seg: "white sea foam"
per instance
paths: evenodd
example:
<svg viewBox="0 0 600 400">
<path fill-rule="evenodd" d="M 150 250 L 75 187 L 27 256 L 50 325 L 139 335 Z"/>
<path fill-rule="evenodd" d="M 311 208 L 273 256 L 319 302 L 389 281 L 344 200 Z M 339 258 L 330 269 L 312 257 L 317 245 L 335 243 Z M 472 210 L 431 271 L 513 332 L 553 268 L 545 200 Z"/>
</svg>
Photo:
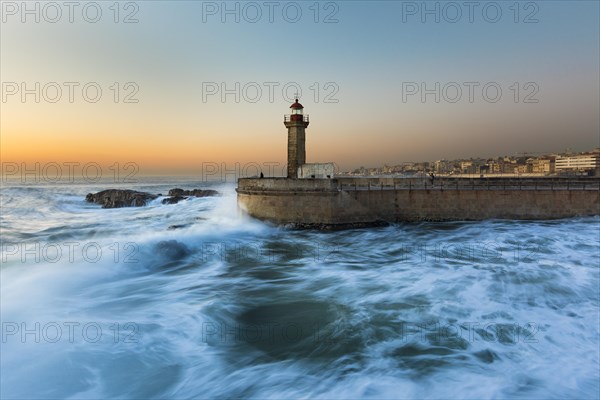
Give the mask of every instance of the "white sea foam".
<svg viewBox="0 0 600 400">
<path fill-rule="evenodd" d="M 2 329 L 1 398 L 182 398 L 205 397 L 332 398 L 597 398 L 599 387 L 599 218 L 585 218 L 543 222 L 487 221 L 482 222 L 403 224 L 382 228 L 327 233 L 283 230 L 245 217 L 237 209 L 234 185 L 217 185 L 221 197 L 193 198 L 174 205 L 162 205 L 160 197 L 146 207 L 106 210 L 84 202 L 85 194 L 106 187 L 80 185 L 10 187 L 2 189 L 2 262 L 0 288 Z M 174 186 L 207 188 L 199 182 L 178 183 L 143 181 L 134 188 L 164 194 Z M 71 259 L 67 252 L 55 260 L 52 253 L 29 254 L 34 246 L 65 246 L 73 241 L 79 244 Z M 91 251 L 99 247 L 103 255 L 97 260 Z M 90 243 L 89 254 L 80 251 Z"/>
</svg>

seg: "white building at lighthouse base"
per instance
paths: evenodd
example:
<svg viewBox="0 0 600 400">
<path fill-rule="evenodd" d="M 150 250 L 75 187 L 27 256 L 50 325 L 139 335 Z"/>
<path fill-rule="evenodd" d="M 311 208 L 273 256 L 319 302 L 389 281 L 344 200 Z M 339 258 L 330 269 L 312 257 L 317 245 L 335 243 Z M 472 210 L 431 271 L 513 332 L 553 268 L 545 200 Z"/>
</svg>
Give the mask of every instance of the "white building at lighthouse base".
<svg viewBox="0 0 600 400">
<path fill-rule="evenodd" d="M 298 175 L 297 175 L 299 179 L 329 179 L 334 178 L 334 163 L 309 163 L 300 165 L 298 168 Z"/>
</svg>

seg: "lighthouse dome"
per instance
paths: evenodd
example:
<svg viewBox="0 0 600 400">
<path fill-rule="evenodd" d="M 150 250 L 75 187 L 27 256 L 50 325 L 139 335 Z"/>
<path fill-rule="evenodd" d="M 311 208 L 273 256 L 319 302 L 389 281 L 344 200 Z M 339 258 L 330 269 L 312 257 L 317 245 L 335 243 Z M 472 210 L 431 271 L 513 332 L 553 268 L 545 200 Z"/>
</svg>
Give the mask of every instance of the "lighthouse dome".
<svg viewBox="0 0 600 400">
<path fill-rule="evenodd" d="M 304 108 L 299 102 L 297 98 L 294 104 L 293 102 L 293 104 L 289 107 L 292 109 L 302 109 Z"/>
</svg>

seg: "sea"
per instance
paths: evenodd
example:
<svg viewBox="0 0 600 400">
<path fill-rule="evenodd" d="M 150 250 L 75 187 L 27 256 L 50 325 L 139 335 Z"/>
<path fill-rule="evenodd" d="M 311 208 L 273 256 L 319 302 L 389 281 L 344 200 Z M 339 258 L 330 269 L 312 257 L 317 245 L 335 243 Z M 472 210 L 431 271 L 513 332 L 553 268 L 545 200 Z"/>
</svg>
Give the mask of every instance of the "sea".
<svg viewBox="0 0 600 400">
<path fill-rule="evenodd" d="M 237 209 L 235 183 L 164 177 L 140 179 L 133 183 L 89 182 L 39 182 L 3 181 L 0 193 L 1 217 L 0 317 L 2 325 L 0 361 L 0 397 L 4 399 L 177 399 L 205 398 L 416 399 L 505 399 L 600 398 L 600 358 L 600 217 L 539 221 L 492 220 L 475 222 L 399 223 L 384 227 L 324 232 L 287 229 L 252 219 Z M 142 208 L 107 209 L 85 202 L 86 194 L 110 188 L 133 189 L 163 195 Z M 191 198 L 174 205 L 161 204 L 169 189 L 218 189 L 219 197 Z"/>
</svg>

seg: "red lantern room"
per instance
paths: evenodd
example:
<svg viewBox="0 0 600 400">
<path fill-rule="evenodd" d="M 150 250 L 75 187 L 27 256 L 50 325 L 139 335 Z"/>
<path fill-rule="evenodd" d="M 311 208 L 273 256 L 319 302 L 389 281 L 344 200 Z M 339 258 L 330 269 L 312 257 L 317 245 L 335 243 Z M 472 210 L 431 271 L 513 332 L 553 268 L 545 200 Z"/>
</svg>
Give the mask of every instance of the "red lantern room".
<svg viewBox="0 0 600 400">
<path fill-rule="evenodd" d="M 293 121 L 302 121 L 304 120 L 303 115 L 303 107 L 299 102 L 297 98 L 295 102 L 290 106 L 291 112 L 290 120 Z"/>
<path fill-rule="evenodd" d="M 297 114 L 301 115 L 303 112 L 303 106 L 300 104 L 298 99 L 296 99 L 295 102 L 290 107 L 292 110 L 292 114 Z"/>
</svg>

